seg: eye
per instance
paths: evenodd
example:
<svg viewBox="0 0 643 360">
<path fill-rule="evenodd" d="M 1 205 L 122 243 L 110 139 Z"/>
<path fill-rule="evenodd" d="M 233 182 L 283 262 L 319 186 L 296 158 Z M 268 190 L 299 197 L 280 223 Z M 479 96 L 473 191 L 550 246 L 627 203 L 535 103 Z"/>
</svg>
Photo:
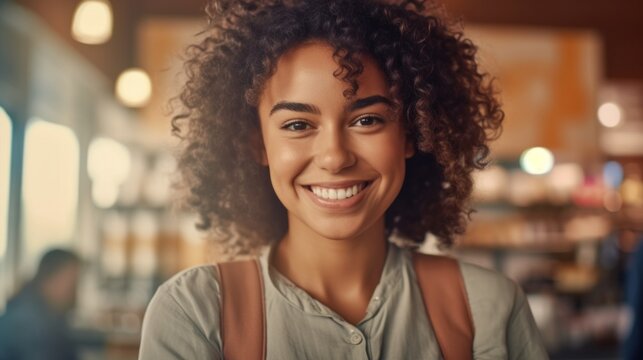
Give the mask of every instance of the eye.
<svg viewBox="0 0 643 360">
<path fill-rule="evenodd" d="M 285 124 L 280 128 L 282 129 L 292 131 L 302 131 L 310 129 L 312 127 L 307 122 L 299 120 L 295 120 L 297 121 L 292 121 Z"/>
<path fill-rule="evenodd" d="M 384 122 L 384 120 L 380 117 L 373 115 L 366 115 L 361 117 L 360 117 L 353 122 L 352 124 L 353 126 L 364 127 L 371 127 Z"/>
</svg>

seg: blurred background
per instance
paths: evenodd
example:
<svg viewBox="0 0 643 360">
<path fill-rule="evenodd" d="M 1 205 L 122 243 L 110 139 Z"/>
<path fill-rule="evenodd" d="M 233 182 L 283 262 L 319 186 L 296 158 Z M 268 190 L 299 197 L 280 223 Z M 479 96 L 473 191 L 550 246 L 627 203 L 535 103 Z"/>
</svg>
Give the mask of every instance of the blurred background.
<svg viewBox="0 0 643 360">
<path fill-rule="evenodd" d="M 194 227 L 194 214 L 173 205 L 171 185 L 175 164 L 172 153 L 177 141 L 170 136 L 168 99 L 179 91 L 182 52 L 205 24 L 204 0 L 0 0 L 0 315 L 9 301 L 36 273 L 41 256 L 52 247 L 71 249 L 83 260 L 70 324 L 84 359 L 136 359 L 142 319 L 146 305 L 158 285 L 181 269 L 217 259 L 217 251 L 202 239 Z M 493 166 L 475 174 L 476 182 L 473 222 L 454 252 L 462 258 L 503 272 L 523 286 L 553 359 L 618 359 L 621 345 L 629 332 L 634 314 L 627 302 L 633 255 L 640 242 L 643 222 L 643 1 L 566 0 L 517 1 L 507 0 L 443 0 L 449 15 L 464 19 L 466 34 L 479 45 L 482 66 L 496 76 L 507 116 L 502 137 L 492 146 Z M 432 251 L 433 239 L 429 237 L 425 250 Z"/>
</svg>

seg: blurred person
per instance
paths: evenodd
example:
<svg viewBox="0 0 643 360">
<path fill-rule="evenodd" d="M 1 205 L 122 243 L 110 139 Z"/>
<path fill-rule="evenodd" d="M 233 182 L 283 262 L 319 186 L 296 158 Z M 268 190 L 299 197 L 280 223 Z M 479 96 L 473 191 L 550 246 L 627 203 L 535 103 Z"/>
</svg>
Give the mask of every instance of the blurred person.
<svg viewBox="0 0 643 360">
<path fill-rule="evenodd" d="M 35 276 L 14 296 L 7 303 L 6 311 L 0 318 L 0 360 L 73 360 L 78 358 L 76 347 L 71 335 L 68 323 L 67 316 L 74 307 L 76 302 L 77 287 L 79 280 L 81 260 L 74 252 L 62 249 L 53 249 L 48 251 L 42 256 Z"/>
<path fill-rule="evenodd" d="M 643 359 L 643 236 L 639 236 L 638 243 L 636 249 L 631 258 L 627 275 L 627 284 L 626 288 L 627 304 L 630 315 L 629 331 L 623 345 L 623 354 L 624 360 L 638 360 Z"/>
<path fill-rule="evenodd" d="M 194 267 L 175 276 L 157 290 L 145 314 L 139 359 L 231 359 L 230 351 L 254 349 L 273 359 L 547 359 L 547 355 L 524 293 L 515 283 L 496 272 L 442 257 L 431 258 L 414 252 L 430 231 L 447 247 L 465 231 L 472 185 L 471 172 L 487 165 L 488 142 L 497 136 L 504 115 L 484 72 L 478 69 L 475 46 L 434 8 L 423 1 L 313 0 L 214 0 L 207 7 L 210 25 L 201 43 L 189 47 L 186 66 L 188 80 L 180 97 L 183 106 L 172 126 L 185 145 L 178 164 L 188 191 L 187 201 L 201 216 L 200 226 L 230 254 L 265 252 L 249 261 Z M 227 322 L 230 306 L 250 301 L 257 304 L 258 315 L 235 322 Z M 257 287 L 241 288 L 247 281 L 228 282 L 231 264 L 239 264 L 257 275 Z M 417 267 L 416 258 L 451 264 L 457 276 L 423 276 L 433 269 Z M 466 318 L 457 332 L 444 333 L 438 319 Z M 426 298 L 437 299 L 448 306 L 427 312 Z M 448 278 L 443 291 L 425 292 L 424 284 L 437 284 Z M 229 332 L 227 325 L 246 326 L 260 332 Z M 465 306 L 447 309 L 464 298 Z M 238 301 L 224 300 L 236 292 Z M 405 242 L 391 242 L 392 235 Z"/>
</svg>

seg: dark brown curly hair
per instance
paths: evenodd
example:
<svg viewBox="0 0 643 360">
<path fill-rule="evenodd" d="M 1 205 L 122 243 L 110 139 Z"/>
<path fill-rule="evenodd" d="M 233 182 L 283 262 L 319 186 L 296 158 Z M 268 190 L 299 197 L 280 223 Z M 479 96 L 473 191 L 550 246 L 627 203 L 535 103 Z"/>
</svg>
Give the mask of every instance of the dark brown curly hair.
<svg viewBox="0 0 643 360">
<path fill-rule="evenodd" d="M 210 23 L 201 42 L 188 48 L 185 69 L 188 79 L 179 97 L 182 111 L 172 119 L 173 133 L 183 140 L 178 163 L 187 203 L 200 214 L 199 229 L 208 230 L 227 251 L 235 253 L 249 252 L 280 239 L 287 231 L 287 213 L 275 194 L 270 182 L 268 169 L 257 162 L 251 139 L 260 131 L 257 105 L 264 83 L 274 73 L 278 58 L 286 51 L 308 40 L 322 40 L 334 48 L 334 57 L 339 66 L 336 76 L 348 85 L 345 97 L 354 95 L 358 87 L 356 79 L 364 68 L 357 55 L 368 54 L 377 62 L 387 77 L 391 94 L 396 94 L 396 104 L 402 112 L 406 129 L 416 148 L 415 156 L 407 160 L 407 173 L 400 193 L 385 215 L 386 229 L 419 245 L 428 231 L 433 234 L 445 245 L 450 245 L 456 235 L 463 234 L 470 211 L 468 202 L 472 189 L 471 172 L 486 165 L 489 152 L 488 141 L 498 136 L 504 115 L 496 98 L 490 77 L 478 68 L 475 45 L 465 37 L 457 24 L 446 21 L 437 7 L 420 1 L 316 0 L 212 0 L 206 8 Z"/>
</svg>

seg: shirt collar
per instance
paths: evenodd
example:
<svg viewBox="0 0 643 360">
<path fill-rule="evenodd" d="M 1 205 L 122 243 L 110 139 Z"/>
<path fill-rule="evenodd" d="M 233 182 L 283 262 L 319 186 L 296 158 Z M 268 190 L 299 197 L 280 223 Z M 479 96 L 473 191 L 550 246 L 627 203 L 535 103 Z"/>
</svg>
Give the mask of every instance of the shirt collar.
<svg viewBox="0 0 643 360">
<path fill-rule="evenodd" d="M 335 312 L 308 294 L 279 272 L 269 264 L 270 255 L 274 247 L 272 246 L 266 249 L 260 257 L 265 285 L 266 296 L 273 294 L 290 305 L 302 311 L 311 315 L 335 318 L 341 318 Z M 389 242 L 387 256 L 379 283 L 378 283 L 367 308 L 366 314 L 362 321 L 366 321 L 374 316 L 382 306 L 394 294 L 400 283 L 402 267 L 403 250 L 396 245 Z"/>
</svg>

